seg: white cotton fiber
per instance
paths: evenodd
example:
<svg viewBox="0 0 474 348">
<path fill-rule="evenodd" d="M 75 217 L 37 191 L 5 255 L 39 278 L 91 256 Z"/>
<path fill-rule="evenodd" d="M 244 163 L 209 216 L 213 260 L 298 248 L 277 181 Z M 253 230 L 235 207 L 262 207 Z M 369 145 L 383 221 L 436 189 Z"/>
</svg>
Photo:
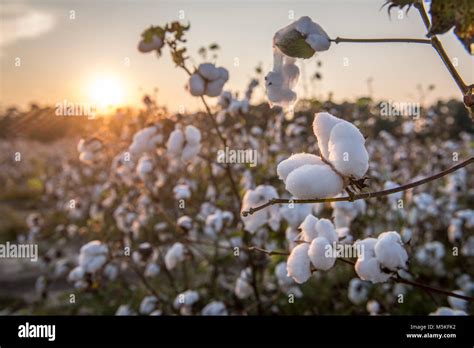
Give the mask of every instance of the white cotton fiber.
<svg viewBox="0 0 474 348">
<path fill-rule="evenodd" d="M 324 164 L 319 156 L 307 153 L 297 153 L 282 161 L 278 164 L 277 169 L 277 174 L 281 180 L 285 181 L 289 173 L 299 167 L 306 164 L 315 164 L 322 165 Z"/>
<path fill-rule="evenodd" d="M 195 127 L 191 125 L 189 125 L 185 127 L 185 137 L 188 144 L 192 144 L 195 145 L 200 143 L 201 139 L 201 133 L 198 128 Z"/>
<path fill-rule="evenodd" d="M 220 73 L 218 69 L 216 68 L 214 64 L 210 63 L 202 63 L 201 65 L 200 63 L 198 70 L 200 75 L 206 79 L 209 80 L 214 80 L 218 78 L 219 78 Z"/>
<path fill-rule="evenodd" d="M 226 82 L 226 80 L 221 79 L 217 79 L 206 84 L 205 94 L 211 97 L 216 97 L 220 95 L 222 91 L 223 87 Z"/>
<path fill-rule="evenodd" d="M 166 145 L 168 155 L 173 156 L 179 156 L 183 148 L 184 143 L 185 139 L 183 132 L 179 129 L 176 129 L 171 132 Z"/>
<path fill-rule="evenodd" d="M 321 270 L 326 271 L 333 267 L 335 263 L 336 259 L 333 254 L 332 246 L 326 238 L 322 237 L 318 237 L 312 241 L 308 251 L 308 255 L 313 265 L 317 270 Z"/>
<path fill-rule="evenodd" d="M 327 37 L 317 34 L 310 34 L 305 40 L 312 48 L 314 50 L 317 52 L 320 51 L 324 51 L 329 49 L 331 43 Z"/>
<path fill-rule="evenodd" d="M 333 224 L 330 220 L 323 218 L 324 219 L 319 219 L 319 220 L 316 225 L 316 232 L 317 230 L 318 237 L 323 237 L 327 239 L 329 243 L 334 243 L 338 241 L 338 236 L 335 230 L 335 228 Z"/>
<path fill-rule="evenodd" d="M 316 227 L 318 220 L 316 217 L 311 214 L 309 214 L 304 220 L 299 227 L 302 233 L 303 240 L 307 242 L 310 242 L 319 235 L 317 233 Z"/>
<path fill-rule="evenodd" d="M 403 248 L 400 235 L 397 232 L 391 231 L 380 234 L 374 247 L 375 255 L 377 259 L 384 267 L 393 271 L 406 268 L 406 264 L 408 257 L 406 250 Z"/>
<path fill-rule="evenodd" d="M 292 171 L 288 176 L 285 183 L 286 184 L 286 188 L 294 197 L 301 199 L 311 199 L 333 197 L 341 192 L 343 188 L 343 181 L 340 176 L 333 171 L 328 165 L 304 165 Z"/>
<path fill-rule="evenodd" d="M 344 121 L 326 112 L 322 112 L 317 114 L 316 113 L 313 123 L 313 132 L 317 138 L 318 144 L 319 149 L 322 155 L 325 159 L 329 159 L 329 153 L 328 144 L 333 127 L 337 124 Z"/>
<path fill-rule="evenodd" d="M 365 257 L 364 259 L 358 259 L 355 265 L 355 270 L 358 276 L 363 280 L 371 281 L 373 283 L 378 283 L 387 281 L 390 277 L 390 274 L 382 272 L 380 263 L 377 259 L 373 257 L 369 258 Z"/>
<path fill-rule="evenodd" d="M 357 128 L 349 122 L 341 122 L 332 128 L 328 144 L 329 158 L 327 158 L 339 172 L 346 176 L 353 176 L 358 179 L 362 178 L 368 169 L 368 154 L 365 145 L 365 139 Z"/>
<path fill-rule="evenodd" d="M 165 256 L 165 263 L 167 270 L 171 270 L 176 267 L 177 264 L 185 260 L 185 250 L 184 245 L 178 242 L 177 242 L 168 250 Z"/>
<path fill-rule="evenodd" d="M 310 260 L 308 255 L 309 247 L 309 243 L 302 243 L 295 247 L 292 251 L 287 261 L 287 267 L 288 275 L 296 282 L 300 284 L 305 282 L 311 277 Z"/>
<path fill-rule="evenodd" d="M 201 96 L 204 94 L 206 87 L 204 79 L 198 74 L 194 73 L 196 74 L 192 74 L 189 80 L 189 89 L 190 93 L 194 96 Z"/>
</svg>

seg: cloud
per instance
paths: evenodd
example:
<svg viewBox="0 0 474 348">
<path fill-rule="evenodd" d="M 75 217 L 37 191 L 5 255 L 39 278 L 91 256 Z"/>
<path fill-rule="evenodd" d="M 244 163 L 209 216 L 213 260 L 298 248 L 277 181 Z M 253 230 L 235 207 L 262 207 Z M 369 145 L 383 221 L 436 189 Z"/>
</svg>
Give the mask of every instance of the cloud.
<svg viewBox="0 0 474 348">
<path fill-rule="evenodd" d="M 19 40 L 35 38 L 53 29 L 56 24 L 56 19 L 52 14 L 44 11 L 38 10 L 23 4 L 12 4 L 3 4 L 0 8 L 0 29 L 1 33 L 0 38 L 0 48 Z"/>
</svg>

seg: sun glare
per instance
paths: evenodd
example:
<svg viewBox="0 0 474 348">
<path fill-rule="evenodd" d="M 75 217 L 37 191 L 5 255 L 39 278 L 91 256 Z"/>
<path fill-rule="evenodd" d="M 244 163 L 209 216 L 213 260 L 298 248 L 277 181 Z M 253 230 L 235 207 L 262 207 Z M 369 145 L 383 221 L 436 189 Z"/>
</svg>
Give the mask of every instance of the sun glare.
<svg viewBox="0 0 474 348">
<path fill-rule="evenodd" d="M 118 78 L 111 76 L 101 77 L 95 79 L 90 85 L 89 90 L 89 94 L 91 101 L 99 107 L 104 108 L 115 107 L 121 105 L 123 102 L 124 95 L 123 86 L 121 82 Z"/>
</svg>

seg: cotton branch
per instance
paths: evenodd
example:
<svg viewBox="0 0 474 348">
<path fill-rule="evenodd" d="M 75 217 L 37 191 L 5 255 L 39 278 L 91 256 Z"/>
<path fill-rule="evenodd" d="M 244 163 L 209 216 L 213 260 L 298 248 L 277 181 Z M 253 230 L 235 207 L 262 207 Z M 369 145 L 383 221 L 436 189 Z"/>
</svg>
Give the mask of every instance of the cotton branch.
<svg viewBox="0 0 474 348">
<path fill-rule="evenodd" d="M 374 39 L 370 39 L 360 38 L 362 39 L 344 38 L 338 37 L 334 39 L 329 40 L 336 43 L 336 44 L 343 43 L 413 43 L 432 44 L 431 40 L 427 39 L 400 38 L 386 38 Z"/>
<path fill-rule="evenodd" d="M 391 277 L 390 279 L 395 282 L 410 285 L 424 290 L 428 292 L 432 292 L 442 294 L 450 297 L 454 297 L 465 300 L 469 302 L 474 302 L 474 297 L 466 296 L 445 290 L 433 287 L 428 285 L 402 278 L 397 274 Z M 252 247 L 248 249 L 258 251 L 270 256 L 277 255 L 289 255 L 289 252 L 282 251 L 268 250 L 256 247 Z M 348 264 L 355 267 L 355 262 L 342 258 L 337 258 L 337 262 L 338 261 Z"/>
<path fill-rule="evenodd" d="M 357 194 L 350 196 L 316 199 L 283 199 L 277 198 L 269 200 L 268 202 L 256 207 L 253 207 L 245 211 L 242 211 L 242 215 L 245 217 L 275 204 L 289 204 L 324 203 L 342 201 L 352 201 L 362 199 L 366 199 L 386 196 L 392 194 L 410 189 L 430 182 L 439 179 L 464 167 L 474 162 L 474 156 L 457 165 L 438 173 L 420 180 L 394 188 L 380 191 Z"/>
</svg>

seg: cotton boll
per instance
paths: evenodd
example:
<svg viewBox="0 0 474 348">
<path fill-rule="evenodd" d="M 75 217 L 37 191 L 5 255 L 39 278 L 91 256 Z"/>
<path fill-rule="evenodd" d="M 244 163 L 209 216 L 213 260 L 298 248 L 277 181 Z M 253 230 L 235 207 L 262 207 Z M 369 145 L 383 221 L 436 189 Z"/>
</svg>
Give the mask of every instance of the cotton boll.
<svg viewBox="0 0 474 348">
<path fill-rule="evenodd" d="M 290 172 L 286 180 L 286 188 L 294 197 L 302 199 L 311 199 L 332 197 L 340 193 L 343 188 L 343 181 L 340 176 L 335 173 L 328 165 L 304 165 Z"/>
<path fill-rule="evenodd" d="M 453 309 L 464 311 L 467 311 L 469 303 L 465 300 L 458 298 L 450 296 L 448 298 L 448 302 Z M 452 291 L 456 294 L 465 296 L 466 294 L 461 290 L 454 290 L 456 291 Z"/>
<path fill-rule="evenodd" d="M 175 268 L 177 264 L 185 260 L 185 250 L 184 245 L 178 242 L 177 242 L 168 250 L 165 256 L 165 263 L 167 270 L 171 270 Z"/>
<path fill-rule="evenodd" d="M 137 314 L 131 309 L 129 305 L 120 305 L 117 310 L 115 314 L 117 316 L 129 316 Z"/>
<path fill-rule="evenodd" d="M 79 265 L 84 268 L 85 272 L 90 273 L 94 273 L 97 271 L 106 263 L 107 259 L 108 250 L 107 246 L 103 244 L 99 241 L 92 241 L 81 247 L 79 258 Z"/>
<path fill-rule="evenodd" d="M 306 164 L 323 165 L 324 163 L 319 156 L 307 153 L 299 153 L 291 156 L 285 160 L 281 161 L 277 167 L 277 174 L 281 180 L 285 181 L 288 175 L 294 170 Z"/>
<path fill-rule="evenodd" d="M 333 255 L 333 250 L 331 245 L 327 239 L 323 237 L 318 237 L 313 240 L 308 251 L 308 255 L 313 265 L 317 270 L 321 270 L 326 271 L 333 267 L 335 263 L 336 259 Z"/>
<path fill-rule="evenodd" d="M 369 284 L 357 278 L 353 278 L 349 283 L 348 296 L 349 300 L 353 303 L 357 305 L 362 303 L 366 301 L 368 297 L 369 293 Z"/>
<path fill-rule="evenodd" d="M 283 65 L 282 75 L 286 84 L 287 84 L 290 89 L 294 89 L 293 88 L 297 82 L 299 77 L 299 68 L 292 62 Z"/>
<path fill-rule="evenodd" d="M 382 272 L 380 262 L 375 258 L 370 258 L 364 257 L 363 259 L 359 258 L 355 265 L 355 269 L 358 276 L 363 280 L 371 281 L 373 283 L 378 283 L 387 281 L 390 277 L 390 274 Z"/>
<path fill-rule="evenodd" d="M 106 266 L 104 269 L 104 274 L 107 278 L 108 279 L 112 281 L 116 279 L 119 273 L 119 269 L 117 265 L 109 263 Z"/>
<path fill-rule="evenodd" d="M 138 50 L 143 53 L 147 53 L 153 51 L 153 50 L 157 50 L 157 52 L 160 52 L 160 50 L 163 46 L 163 41 L 159 36 L 155 35 L 153 35 L 150 42 L 146 42 L 145 40 L 140 41 L 139 45 L 138 46 Z"/>
<path fill-rule="evenodd" d="M 205 91 L 205 94 L 210 97 L 216 97 L 220 95 L 222 91 L 223 87 L 226 82 L 226 80 L 222 79 L 218 79 L 207 83 Z"/>
<path fill-rule="evenodd" d="M 336 228 L 336 230 L 335 230 L 337 234 L 339 243 L 344 244 L 351 244 L 353 240 L 353 236 L 352 236 L 350 231 L 348 227 L 343 227 L 341 228 Z"/>
<path fill-rule="evenodd" d="M 362 253 L 363 254 L 359 257 L 364 259 L 369 258 L 374 258 L 375 256 L 375 246 L 378 241 L 376 238 L 368 238 L 361 240 L 357 240 L 355 244 L 361 249 Z"/>
<path fill-rule="evenodd" d="M 188 216 L 181 216 L 177 221 L 177 225 L 185 230 L 189 231 L 190 230 L 192 229 L 193 222 L 191 218 Z"/>
<path fill-rule="evenodd" d="M 78 266 L 71 270 L 71 271 L 68 276 L 68 280 L 71 282 L 76 282 L 83 279 L 85 275 L 85 270 L 83 267 L 79 266 Z"/>
<path fill-rule="evenodd" d="M 138 176 L 139 176 L 142 181 L 146 181 L 146 180 L 148 176 L 153 170 L 153 162 L 152 160 L 149 156 L 145 155 L 140 158 L 140 159 L 137 165 L 136 171 Z"/>
<path fill-rule="evenodd" d="M 253 287 L 251 285 L 251 272 L 250 267 L 246 269 L 241 271 L 241 273 L 239 277 L 236 282 L 235 290 L 234 291 L 235 295 L 240 299 L 244 299 L 247 298 L 252 295 L 253 291 Z"/>
<path fill-rule="evenodd" d="M 200 152 L 201 148 L 201 144 L 197 144 L 195 145 L 191 144 L 187 144 L 184 148 L 182 152 L 181 159 L 183 162 L 187 162 L 191 160 Z"/>
<path fill-rule="evenodd" d="M 189 125 L 185 127 L 185 138 L 187 143 L 189 144 L 196 145 L 200 143 L 201 139 L 201 133 L 198 128 L 195 127 L 191 125 Z"/>
<path fill-rule="evenodd" d="M 294 282 L 292 278 L 288 276 L 287 269 L 287 263 L 283 261 L 279 263 L 278 263 L 275 268 L 275 274 L 277 278 L 278 283 L 280 287 L 286 287 L 294 284 Z"/>
<path fill-rule="evenodd" d="M 321 153 L 324 158 L 329 159 L 329 152 L 328 143 L 330 138 L 331 132 L 335 125 L 336 125 L 344 121 L 326 112 L 316 113 L 313 123 L 313 131 L 317 139 L 319 149 Z"/>
<path fill-rule="evenodd" d="M 225 304 L 222 302 L 216 301 L 212 301 L 203 308 L 201 312 L 201 315 L 206 316 L 224 316 L 228 315 L 228 313 Z"/>
<path fill-rule="evenodd" d="M 179 129 L 175 129 L 175 130 L 171 132 L 166 145 L 167 149 L 167 152 L 169 156 L 179 156 L 182 151 L 184 145 L 185 139 L 183 132 Z"/>
<path fill-rule="evenodd" d="M 254 233 L 262 226 L 268 223 L 274 227 L 279 227 L 280 219 L 279 208 L 275 206 L 268 209 L 258 211 L 250 215 L 243 217 L 242 218 L 246 230 L 252 233 Z M 259 185 L 253 190 L 246 191 L 242 200 L 242 209 L 243 211 L 267 202 L 271 199 L 279 197 L 276 191 L 272 186 L 266 185 Z"/>
<path fill-rule="evenodd" d="M 302 233 L 303 240 L 307 242 L 310 242 L 318 236 L 318 233 L 316 228 L 318 221 L 318 219 L 314 216 L 310 214 L 309 214 L 301 224 L 299 227 Z"/>
<path fill-rule="evenodd" d="M 310 34 L 306 39 L 306 41 L 316 52 L 328 50 L 331 44 L 328 37 L 326 36 L 321 35 L 317 34 Z"/>
<path fill-rule="evenodd" d="M 308 255 L 309 247 L 310 247 L 308 243 L 302 243 L 295 247 L 288 258 L 287 263 L 287 268 L 288 276 L 292 277 L 295 282 L 299 284 L 306 282 L 310 278 L 311 274 L 310 263 L 310 259 Z"/>
<path fill-rule="evenodd" d="M 174 308 L 178 309 L 183 306 L 191 306 L 196 303 L 199 299 L 199 293 L 193 290 L 186 290 L 185 292 L 181 293 L 175 298 L 174 303 Z"/>
<path fill-rule="evenodd" d="M 158 299 L 154 296 L 145 296 L 140 304 L 140 306 L 139 310 L 141 314 L 145 314 L 146 315 L 151 313 L 155 309 L 158 302 Z"/>
<path fill-rule="evenodd" d="M 160 273 L 160 266 L 153 262 L 152 263 L 148 263 L 146 267 L 144 272 L 144 276 L 148 278 L 152 278 L 156 276 Z"/>
<path fill-rule="evenodd" d="M 405 249 L 403 248 L 400 235 L 396 232 L 390 231 L 392 232 L 385 232 L 379 235 L 377 243 L 375 245 L 374 249 L 377 260 L 386 268 L 390 270 L 395 271 L 401 268 L 406 268 L 406 263 L 408 259 L 408 255 Z"/>
<path fill-rule="evenodd" d="M 368 169 L 368 154 L 364 144 L 365 140 L 363 136 L 355 126 L 348 122 L 342 122 L 336 125 L 335 125 L 331 132 L 328 145 L 329 151 L 329 160 L 339 172 L 346 176 L 353 176 L 357 179 L 362 178 Z"/>
<path fill-rule="evenodd" d="M 371 300 L 367 302 L 366 308 L 370 315 L 377 315 L 380 311 L 380 304 L 375 300 Z"/>
<path fill-rule="evenodd" d="M 199 65 L 198 71 L 201 76 L 208 80 L 215 80 L 219 78 L 220 76 L 220 71 L 216 68 L 214 64 L 210 63 L 203 63 Z"/>
<path fill-rule="evenodd" d="M 189 87 L 190 93 L 194 96 L 203 96 L 206 90 L 206 84 L 203 78 L 198 74 L 192 74 L 189 80 Z"/>
<path fill-rule="evenodd" d="M 334 226 L 330 220 L 326 219 L 319 219 L 319 221 L 317 221 L 316 228 L 316 232 L 317 230 L 318 237 L 323 237 L 327 239 L 330 244 L 334 243 L 338 241 L 338 237 L 336 232 Z"/>
</svg>

